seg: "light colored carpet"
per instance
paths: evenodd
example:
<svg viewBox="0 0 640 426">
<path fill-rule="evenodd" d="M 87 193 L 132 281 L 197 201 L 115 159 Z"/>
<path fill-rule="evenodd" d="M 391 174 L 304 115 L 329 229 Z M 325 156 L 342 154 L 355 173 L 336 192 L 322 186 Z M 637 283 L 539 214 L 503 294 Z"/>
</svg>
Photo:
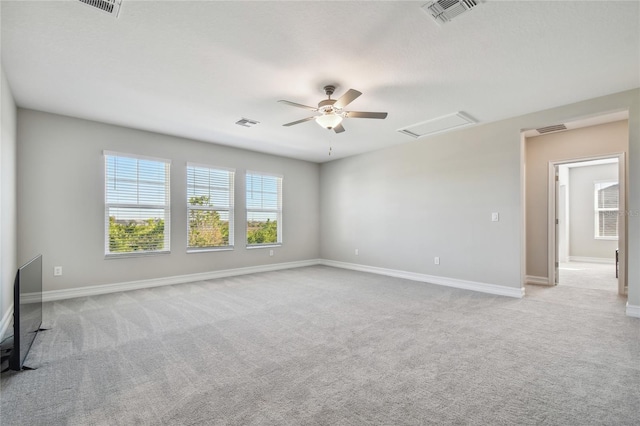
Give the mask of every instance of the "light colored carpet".
<svg viewBox="0 0 640 426">
<path fill-rule="evenodd" d="M 463 424 L 484 425 L 637 425 L 640 412 L 640 320 L 624 316 L 624 305 L 608 310 L 547 301 L 544 292 L 517 300 L 358 272 L 317 266 L 283 271 L 47 303 L 44 326 L 52 328 L 38 336 L 26 363 L 38 370 L 4 374 L 0 380 L 2 425 L 435 425 Z"/>
<path fill-rule="evenodd" d="M 566 263 L 561 263 L 559 269 L 559 285 L 587 289 L 608 290 L 606 291 L 618 292 L 618 280 L 615 275 L 616 266 L 613 264 L 575 262 L 568 262 Z"/>
</svg>

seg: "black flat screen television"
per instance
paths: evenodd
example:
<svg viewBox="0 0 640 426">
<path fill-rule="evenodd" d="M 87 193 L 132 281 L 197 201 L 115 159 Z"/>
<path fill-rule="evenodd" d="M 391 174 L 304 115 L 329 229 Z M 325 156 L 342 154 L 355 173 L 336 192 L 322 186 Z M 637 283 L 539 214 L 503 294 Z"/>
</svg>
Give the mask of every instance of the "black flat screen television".
<svg viewBox="0 0 640 426">
<path fill-rule="evenodd" d="M 21 370 L 25 359 L 41 326 L 42 320 L 42 256 L 38 255 L 18 269 L 14 284 L 14 346 L 9 357 L 9 368 L 13 370 Z"/>
</svg>

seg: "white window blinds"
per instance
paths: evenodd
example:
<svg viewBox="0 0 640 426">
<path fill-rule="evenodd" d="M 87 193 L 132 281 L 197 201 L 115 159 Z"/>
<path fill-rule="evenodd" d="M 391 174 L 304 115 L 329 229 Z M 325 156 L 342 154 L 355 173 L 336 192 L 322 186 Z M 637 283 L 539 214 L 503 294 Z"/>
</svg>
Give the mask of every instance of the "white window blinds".
<svg viewBox="0 0 640 426">
<path fill-rule="evenodd" d="M 619 197 L 619 187 L 618 182 L 598 182 L 594 184 L 595 194 L 594 198 L 595 204 L 595 237 L 603 239 L 618 239 Z"/>
<path fill-rule="evenodd" d="M 249 246 L 281 244 L 282 242 L 282 177 L 280 176 L 251 171 L 246 173 L 246 200 L 247 222 L 247 245 Z"/>
<path fill-rule="evenodd" d="M 232 248 L 234 243 L 234 170 L 218 168 L 212 168 L 208 166 L 192 164 L 187 164 L 187 178 L 188 250 L 198 250 L 216 248 Z"/>
<path fill-rule="evenodd" d="M 105 151 L 105 255 L 126 255 L 170 252 L 170 161 Z"/>
</svg>

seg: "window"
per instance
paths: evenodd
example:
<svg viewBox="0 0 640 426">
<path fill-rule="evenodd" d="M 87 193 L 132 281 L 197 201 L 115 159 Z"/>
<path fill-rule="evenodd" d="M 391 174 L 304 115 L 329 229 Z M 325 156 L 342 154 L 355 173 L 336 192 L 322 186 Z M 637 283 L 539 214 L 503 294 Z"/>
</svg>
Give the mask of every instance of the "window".
<svg viewBox="0 0 640 426">
<path fill-rule="evenodd" d="M 225 248 L 232 248 L 234 239 L 234 228 L 233 224 L 234 212 L 234 171 L 192 164 L 187 164 L 187 199 L 188 221 L 188 251 Z"/>
<path fill-rule="evenodd" d="M 170 249 L 170 161 L 110 152 L 105 152 L 105 252 L 106 256 L 158 253 L 168 253 Z"/>
<path fill-rule="evenodd" d="M 597 182 L 594 184 L 595 218 L 595 238 L 600 239 L 618 239 L 618 219 L 619 187 L 618 182 L 612 181 L 606 182 Z"/>
<path fill-rule="evenodd" d="M 282 244 L 282 176 L 265 174 L 257 172 L 247 172 L 246 177 L 246 199 L 247 221 L 247 245 L 252 246 Z"/>
</svg>

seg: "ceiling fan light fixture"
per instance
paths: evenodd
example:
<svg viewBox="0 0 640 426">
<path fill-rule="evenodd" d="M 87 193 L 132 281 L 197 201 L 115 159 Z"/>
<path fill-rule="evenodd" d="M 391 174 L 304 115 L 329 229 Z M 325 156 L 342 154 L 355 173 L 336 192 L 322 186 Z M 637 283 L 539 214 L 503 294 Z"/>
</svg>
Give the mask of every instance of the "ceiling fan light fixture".
<svg viewBox="0 0 640 426">
<path fill-rule="evenodd" d="M 333 112 L 327 112 L 315 118 L 316 122 L 322 127 L 330 130 L 339 125 L 343 121 L 343 117 Z"/>
<path fill-rule="evenodd" d="M 353 89 L 350 89 L 337 100 L 331 99 L 335 86 L 325 86 L 325 92 L 328 98 L 318 102 L 318 108 L 284 100 L 279 100 L 278 102 L 292 106 L 313 111 L 319 114 L 282 125 L 288 127 L 309 121 L 315 121 L 322 127 L 328 130 L 334 130 L 335 133 L 343 133 L 345 130 L 341 123 L 344 118 L 358 118 L 383 119 L 387 117 L 387 112 L 374 112 L 352 111 L 343 110 L 343 109 L 363 93 Z"/>
</svg>

